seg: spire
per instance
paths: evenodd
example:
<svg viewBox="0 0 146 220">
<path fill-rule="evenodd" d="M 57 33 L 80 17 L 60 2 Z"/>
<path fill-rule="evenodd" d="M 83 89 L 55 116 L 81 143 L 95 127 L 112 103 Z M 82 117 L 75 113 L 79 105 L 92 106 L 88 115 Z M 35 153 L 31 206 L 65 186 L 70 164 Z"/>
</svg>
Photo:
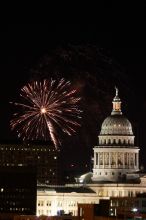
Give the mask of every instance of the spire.
<svg viewBox="0 0 146 220">
<path fill-rule="evenodd" d="M 111 113 L 111 115 L 121 115 L 122 114 L 121 109 L 121 101 L 118 95 L 119 90 L 118 89 L 115 85 L 116 94 L 114 98 L 112 104 L 113 102 L 113 109 Z"/>
</svg>

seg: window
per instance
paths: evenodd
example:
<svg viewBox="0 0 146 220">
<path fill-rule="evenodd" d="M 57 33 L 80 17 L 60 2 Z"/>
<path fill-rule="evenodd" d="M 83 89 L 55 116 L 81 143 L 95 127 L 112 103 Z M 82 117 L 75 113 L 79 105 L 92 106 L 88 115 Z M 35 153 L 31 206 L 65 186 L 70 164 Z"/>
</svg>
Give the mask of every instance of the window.
<svg viewBox="0 0 146 220">
<path fill-rule="evenodd" d="M 146 200 L 142 200 L 142 207 L 146 207 Z"/>
<path fill-rule="evenodd" d="M 96 166 L 98 163 L 98 153 L 96 153 Z"/>
<path fill-rule="evenodd" d="M 47 205 L 46 203 L 47 206 L 51 206 L 51 201 L 47 201 Z"/>
<path fill-rule="evenodd" d="M 42 201 L 38 201 L 38 206 L 43 206 L 44 204 L 44 202 Z"/>
<path fill-rule="evenodd" d="M 119 196 L 122 197 L 122 191 L 119 191 Z"/>
</svg>

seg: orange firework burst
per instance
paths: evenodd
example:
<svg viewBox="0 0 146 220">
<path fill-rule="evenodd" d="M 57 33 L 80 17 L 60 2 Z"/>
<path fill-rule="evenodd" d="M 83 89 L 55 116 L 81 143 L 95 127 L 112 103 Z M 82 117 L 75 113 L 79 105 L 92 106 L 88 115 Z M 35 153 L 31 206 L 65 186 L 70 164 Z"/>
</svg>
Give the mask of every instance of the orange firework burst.
<svg viewBox="0 0 146 220">
<path fill-rule="evenodd" d="M 65 80 L 62 78 L 58 83 L 56 80 L 52 80 L 35 81 L 24 86 L 21 90 L 20 94 L 23 99 L 23 103 L 12 103 L 16 106 L 21 107 L 21 112 L 20 110 L 16 113 L 15 113 L 13 118 L 10 123 L 11 128 L 12 130 L 16 129 L 19 137 L 30 140 L 48 140 L 50 137 L 56 148 L 60 145 L 60 141 L 58 135 L 57 136 L 58 131 L 57 127 L 61 129 L 64 132 L 70 135 L 76 131 L 76 127 L 80 126 L 79 120 L 81 111 L 78 107 L 79 102 L 81 98 L 77 96 L 77 90 L 72 88 L 70 82 Z"/>
</svg>

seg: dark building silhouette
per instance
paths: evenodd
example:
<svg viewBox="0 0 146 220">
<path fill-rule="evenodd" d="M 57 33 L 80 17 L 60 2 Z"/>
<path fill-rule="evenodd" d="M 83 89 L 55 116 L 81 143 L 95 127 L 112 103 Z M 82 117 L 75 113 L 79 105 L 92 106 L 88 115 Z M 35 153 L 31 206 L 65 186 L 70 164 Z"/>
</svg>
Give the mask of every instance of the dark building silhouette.
<svg viewBox="0 0 146 220">
<path fill-rule="evenodd" d="M 110 204 L 110 200 L 102 199 L 101 199 L 99 203 L 100 204 L 78 204 L 78 214 L 79 220 L 83 220 L 82 219 L 86 220 L 90 220 L 95 219 L 95 217 L 103 216 L 102 217 L 102 219 L 106 219 L 103 217 L 109 216 L 109 210 Z"/>
<path fill-rule="evenodd" d="M 29 143 L 8 143 L 0 144 L 0 167 L 9 167 L 18 166 L 23 167 L 32 166 L 36 168 L 37 176 L 37 180 L 39 183 L 54 184 L 58 184 L 60 181 L 61 176 L 60 173 L 58 164 L 60 152 L 57 150 L 50 144 L 43 143 L 39 142 L 35 143 L 36 142 L 31 142 Z"/>
<path fill-rule="evenodd" d="M 11 213 L 20 214 L 35 214 L 36 212 L 36 203 L 37 187 L 36 170 L 32 167 L 18 167 L 13 166 L 15 167 L 6 167 L 0 168 L 0 212 L 1 214 L 5 213 L 7 214 Z"/>
</svg>

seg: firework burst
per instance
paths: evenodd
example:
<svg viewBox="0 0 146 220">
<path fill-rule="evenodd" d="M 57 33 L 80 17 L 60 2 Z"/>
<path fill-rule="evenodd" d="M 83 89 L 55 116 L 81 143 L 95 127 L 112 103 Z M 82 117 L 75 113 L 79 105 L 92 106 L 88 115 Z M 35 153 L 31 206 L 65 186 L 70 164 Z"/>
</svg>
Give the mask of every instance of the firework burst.
<svg viewBox="0 0 146 220">
<path fill-rule="evenodd" d="M 72 88 L 70 82 L 65 80 L 62 78 L 58 83 L 56 80 L 52 80 L 35 81 L 24 86 L 21 90 L 20 96 L 23 98 L 23 103 L 11 103 L 19 107 L 19 111 L 13 115 L 13 119 L 10 122 L 11 129 L 17 131 L 18 136 L 24 139 L 33 140 L 47 140 L 51 138 L 56 148 L 61 144 L 60 139 L 58 135 L 58 128 L 69 135 L 71 135 L 76 132 L 76 128 L 80 126 L 79 119 L 81 116 L 81 111 L 78 107 L 79 102 L 81 98 L 77 96 L 77 90 Z"/>
</svg>

